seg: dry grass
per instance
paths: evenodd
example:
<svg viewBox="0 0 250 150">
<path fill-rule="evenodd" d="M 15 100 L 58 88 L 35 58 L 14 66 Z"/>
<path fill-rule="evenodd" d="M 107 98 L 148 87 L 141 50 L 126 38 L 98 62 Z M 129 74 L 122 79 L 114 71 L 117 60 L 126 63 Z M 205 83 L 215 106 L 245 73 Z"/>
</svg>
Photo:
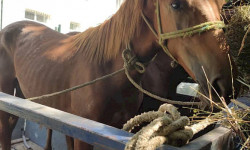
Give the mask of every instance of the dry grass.
<svg viewBox="0 0 250 150">
<path fill-rule="evenodd" d="M 212 112 L 197 109 L 193 109 L 194 114 L 191 118 L 190 116 L 191 124 L 196 124 L 207 118 L 209 118 L 211 123 L 218 123 L 225 127 L 226 127 L 233 130 L 240 139 L 240 144 L 244 146 L 246 149 L 250 149 L 249 139 L 250 129 L 250 107 L 249 107 L 242 103 L 236 100 L 232 100 L 233 104 L 235 105 L 231 108 L 227 108 L 229 107 L 225 104 L 222 108 L 221 106 L 221 111 L 217 113 L 210 113 Z M 222 97 L 222 101 L 224 101 L 223 99 Z M 244 108 L 241 107 L 243 106 Z"/>
<path fill-rule="evenodd" d="M 209 101 L 211 105 L 211 109 L 212 111 L 214 106 L 215 107 L 221 111 L 214 113 L 210 111 L 208 111 L 197 109 L 193 109 L 193 114 L 194 114 L 191 118 L 190 116 L 190 121 L 192 125 L 197 124 L 204 122 L 204 120 L 208 120 L 209 122 L 207 125 L 215 123 L 220 124 L 223 126 L 233 130 L 233 131 L 240 139 L 240 143 L 236 143 L 242 145 L 242 149 L 250 149 L 249 135 L 250 133 L 250 107 L 234 99 L 231 100 L 232 104 L 233 102 L 233 107 L 229 108 L 224 98 L 219 96 L 219 94 L 217 94 L 221 101 L 221 104 L 217 103 L 214 102 L 211 96 L 207 97 L 201 93 L 197 92 L 199 94 Z M 217 93 L 215 89 L 207 79 L 207 82 L 210 94 L 208 95 L 211 95 L 211 91 L 213 91 Z M 229 56 L 230 65 L 231 61 Z M 206 72 L 204 71 L 205 76 L 206 76 Z M 232 82 L 234 82 L 233 78 L 232 77 Z"/>
<path fill-rule="evenodd" d="M 239 6 L 234 8 L 233 11 L 234 12 L 230 18 L 231 18 L 228 24 L 225 32 L 228 44 L 229 44 L 232 55 L 234 58 L 237 66 L 240 73 L 240 78 L 238 79 L 245 87 L 243 93 L 249 93 L 250 85 L 250 5 L 246 5 L 248 6 Z"/>
</svg>

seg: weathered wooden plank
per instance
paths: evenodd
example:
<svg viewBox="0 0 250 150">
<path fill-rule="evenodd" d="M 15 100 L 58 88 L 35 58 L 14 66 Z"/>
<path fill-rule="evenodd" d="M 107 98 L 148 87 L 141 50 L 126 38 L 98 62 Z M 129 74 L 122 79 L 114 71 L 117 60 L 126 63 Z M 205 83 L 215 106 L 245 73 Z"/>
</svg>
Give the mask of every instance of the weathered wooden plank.
<svg viewBox="0 0 250 150">
<path fill-rule="evenodd" d="M 2 110 L 15 115 L 35 122 L 44 126 L 81 140 L 98 147 L 102 149 L 115 149 L 120 150 L 124 149 L 126 142 L 130 139 L 133 134 L 118 129 L 110 126 L 87 119 L 77 116 L 58 110 L 42 105 L 19 98 L 8 95 L 0 92 L 0 110 Z M 230 136 L 230 130 L 222 127 L 216 129 L 199 138 L 180 148 L 169 146 L 164 145 L 157 149 L 172 150 L 185 150 L 190 149 L 194 150 L 209 149 L 213 148 L 218 147 L 218 143 L 226 143 L 230 140 L 226 139 Z"/>
<path fill-rule="evenodd" d="M 43 125 L 48 128 L 52 129 L 81 140 L 93 145 L 107 149 L 113 149 L 120 150 L 124 149 L 126 142 L 131 138 L 132 134 L 115 128 L 110 126 L 77 116 L 58 110 L 42 105 L 32 102 L 19 98 L 8 95 L 0 92 L 0 110 L 13 114 L 19 117 L 26 118 L 24 119 L 30 120 Z M 159 149 L 172 150 L 177 150 L 179 149 L 171 146 L 164 146 Z"/>
<path fill-rule="evenodd" d="M 232 134 L 231 130 L 223 127 L 219 127 L 202 136 L 192 141 L 188 144 L 180 148 L 183 150 L 211 150 L 209 149 L 216 150 L 220 149 L 223 150 L 227 150 L 232 149 L 231 145 L 230 144 L 232 135 L 231 137 L 231 133 Z"/>
<path fill-rule="evenodd" d="M 26 119 L 36 122 L 54 130 L 56 130 L 84 141 L 90 144 L 94 145 L 97 143 L 111 147 L 115 149 L 123 149 L 124 145 L 131 135 L 129 133 L 121 131 L 115 128 L 83 118 L 67 113 L 48 107 L 32 102 L 0 93 L 0 98 L 1 100 L 0 105 L 0 109 L 7 112 Z"/>
</svg>

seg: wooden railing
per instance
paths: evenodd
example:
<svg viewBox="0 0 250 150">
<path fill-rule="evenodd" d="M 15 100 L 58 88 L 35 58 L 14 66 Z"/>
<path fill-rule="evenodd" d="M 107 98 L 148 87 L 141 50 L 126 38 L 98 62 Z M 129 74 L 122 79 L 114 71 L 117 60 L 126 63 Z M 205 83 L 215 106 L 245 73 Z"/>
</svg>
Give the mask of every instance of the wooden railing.
<svg viewBox="0 0 250 150">
<path fill-rule="evenodd" d="M 4 111 L 25 119 L 30 120 L 51 129 L 58 131 L 62 133 L 81 140 L 85 142 L 98 147 L 102 149 L 108 149 L 123 150 L 128 140 L 134 135 L 127 132 L 107 125 L 84 118 L 74 115 L 52 108 L 39 104 L 23 99 L 11 96 L 0 92 L 0 110 Z M 204 149 L 209 149 L 219 143 L 226 143 L 225 137 L 227 137 L 231 133 L 230 130 L 222 127 L 218 127 L 220 128 L 215 129 L 207 134 L 199 138 L 180 148 L 177 148 L 172 146 L 164 145 L 157 149 L 172 150 L 186 150 L 190 149 L 195 150 Z"/>
</svg>

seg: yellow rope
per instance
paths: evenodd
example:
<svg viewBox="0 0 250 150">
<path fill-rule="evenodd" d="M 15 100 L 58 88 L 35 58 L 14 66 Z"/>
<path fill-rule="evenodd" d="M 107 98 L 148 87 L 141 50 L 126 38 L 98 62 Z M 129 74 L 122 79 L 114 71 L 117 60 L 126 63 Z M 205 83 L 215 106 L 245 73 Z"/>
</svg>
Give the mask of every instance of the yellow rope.
<svg viewBox="0 0 250 150">
<path fill-rule="evenodd" d="M 225 27 L 225 24 L 221 21 L 214 21 L 212 22 L 206 22 L 192 27 L 181 30 L 179 30 L 177 31 L 164 34 L 161 34 L 161 38 L 165 40 L 165 39 L 169 39 L 173 38 L 182 37 L 191 36 L 198 33 L 200 34 L 200 33 L 213 29 L 221 29 Z"/>
<path fill-rule="evenodd" d="M 119 70 L 107 75 L 101 77 L 85 83 L 71 88 L 56 92 L 50 94 L 46 94 L 41 96 L 29 98 L 27 100 L 33 101 L 47 98 L 63 94 L 69 92 L 85 87 L 89 85 L 91 85 L 97 82 L 108 78 L 116 75 L 123 72 L 125 69 L 123 68 Z"/>
<path fill-rule="evenodd" d="M 144 89 L 133 80 L 129 74 L 128 69 L 125 68 L 125 73 L 130 82 L 140 91 L 145 94 L 157 100 L 171 104 L 177 105 L 190 106 L 201 106 L 202 104 L 202 102 L 188 102 L 176 101 L 164 98 L 163 98 L 152 93 Z"/>
</svg>

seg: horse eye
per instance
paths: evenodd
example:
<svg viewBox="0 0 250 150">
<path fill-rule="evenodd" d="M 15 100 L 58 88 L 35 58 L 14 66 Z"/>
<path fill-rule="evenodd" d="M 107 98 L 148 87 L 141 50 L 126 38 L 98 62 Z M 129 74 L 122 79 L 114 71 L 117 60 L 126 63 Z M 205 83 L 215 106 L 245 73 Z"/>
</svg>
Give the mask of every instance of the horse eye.
<svg viewBox="0 0 250 150">
<path fill-rule="evenodd" d="M 177 9 L 181 8 L 180 7 L 180 2 L 178 1 L 176 2 L 175 2 L 171 4 L 172 8 Z"/>
</svg>

